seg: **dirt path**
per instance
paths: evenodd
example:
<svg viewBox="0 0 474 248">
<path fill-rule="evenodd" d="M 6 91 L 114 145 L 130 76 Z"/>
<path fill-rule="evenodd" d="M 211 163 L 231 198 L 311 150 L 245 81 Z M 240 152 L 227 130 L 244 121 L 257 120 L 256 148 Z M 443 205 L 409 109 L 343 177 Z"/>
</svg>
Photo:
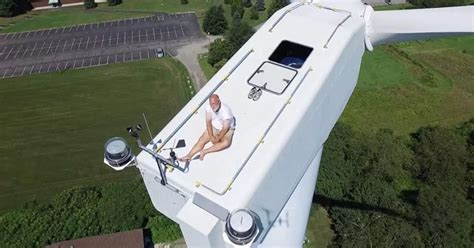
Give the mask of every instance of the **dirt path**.
<svg viewBox="0 0 474 248">
<path fill-rule="evenodd" d="M 204 86 L 207 81 L 206 77 L 200 67 L 198 60 L 198 55 L 204 53 L 208 52 L 208 44 L 218 38 L 221 38 L 221 36 L 206 36 L 206 38 L 201 40 L 195 41 L 190 44 L 180 47 L 176 50 L 177 54 L 175 57 L 183 63 L 188 70 L 195 87 L 196 91 L 198 91 Z"/>
</svg>

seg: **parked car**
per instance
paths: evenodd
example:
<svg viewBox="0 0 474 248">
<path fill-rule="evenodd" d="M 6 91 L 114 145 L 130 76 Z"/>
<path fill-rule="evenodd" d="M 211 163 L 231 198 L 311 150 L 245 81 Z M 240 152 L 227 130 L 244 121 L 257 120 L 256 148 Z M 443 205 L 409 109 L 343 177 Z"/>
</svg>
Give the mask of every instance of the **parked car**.
<svg viewBox="0 0 474 248">
<path fill-rule="evenodd" d="M 164 48 L 156 48 L 155 50 L 157 57 L 160 57 L 158 58 L 164 57 L 165 53 L 163 49 Z"/>
</svg>

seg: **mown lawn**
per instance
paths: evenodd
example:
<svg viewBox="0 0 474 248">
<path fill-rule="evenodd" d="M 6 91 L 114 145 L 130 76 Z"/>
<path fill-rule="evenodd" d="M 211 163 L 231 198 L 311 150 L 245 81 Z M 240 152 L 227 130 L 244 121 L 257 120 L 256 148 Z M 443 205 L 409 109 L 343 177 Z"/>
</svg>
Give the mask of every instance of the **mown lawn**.
<svg viewBox="0 0 474 248">
<path fill-rule="evenodd" d="M 190 98 L 189 90 L 186 86 L 185 81 L 188 74 L 183 65 L 171 58 L 165 58 L 131 63 L 117 64 L 86 69 L 66 71 L 62 73 L 41 74 L 0 80 L 0 104 L 2 108 L 0 115 L 0 125 L 3 129 L 0 133 L 0 174 L 3 178 L 0 182 L 0 212 L 10 208 L 17 207 L 28 200 L 35 198 L 43 199 L 49 197 L 63 189 L 74 185 L 95 184 L 127 179 L 136 174 L 135 169 L 117 173 L 103 164 L 103 144 L 109 138 L 115 136 L 129 137 L 124 128 L 143 122 L 142 113 L 146 113 L 152 131 L 155 135 Z M 148 141 L 148 135 L 143 134 L 144 142 Z M 129 140 L 131 146 L 135 148 L 134 141 Z"/>
</svg>

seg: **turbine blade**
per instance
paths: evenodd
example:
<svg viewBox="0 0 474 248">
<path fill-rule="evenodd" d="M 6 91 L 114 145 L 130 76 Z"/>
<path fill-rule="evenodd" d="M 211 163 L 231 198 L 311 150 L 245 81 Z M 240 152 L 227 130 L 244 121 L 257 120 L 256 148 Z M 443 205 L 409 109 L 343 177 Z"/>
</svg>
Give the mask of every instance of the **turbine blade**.
<svg viewBox="0 0 474 248">
<path fill-rule="evenodd" d="M 435 8 L 427 9 L 402 10 L 390 11 L 379 11 L 371 13 L 367 33 L 370 41 L 372 45 L 391 43 L 410 40 L 427 39 L 437 37 L 471 34 L 474 33 L 474 6 L 465 6 L 463 7 Z"/>
</svg>

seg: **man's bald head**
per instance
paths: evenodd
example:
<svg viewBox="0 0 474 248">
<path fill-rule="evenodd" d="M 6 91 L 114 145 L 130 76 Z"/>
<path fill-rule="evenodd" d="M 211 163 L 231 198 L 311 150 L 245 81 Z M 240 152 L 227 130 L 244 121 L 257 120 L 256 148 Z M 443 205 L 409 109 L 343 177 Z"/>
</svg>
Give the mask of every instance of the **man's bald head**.
<svg viewBox="0 0 474 248">
<path fill-rule="evenodd" d="M 221 103 L 218 95 L 216 94 L 214 94 L 209 97 L 209 103 L 211 107 L 211 108 L 214 112 L 218 112 L 220 108 Z"/>
</svg>

